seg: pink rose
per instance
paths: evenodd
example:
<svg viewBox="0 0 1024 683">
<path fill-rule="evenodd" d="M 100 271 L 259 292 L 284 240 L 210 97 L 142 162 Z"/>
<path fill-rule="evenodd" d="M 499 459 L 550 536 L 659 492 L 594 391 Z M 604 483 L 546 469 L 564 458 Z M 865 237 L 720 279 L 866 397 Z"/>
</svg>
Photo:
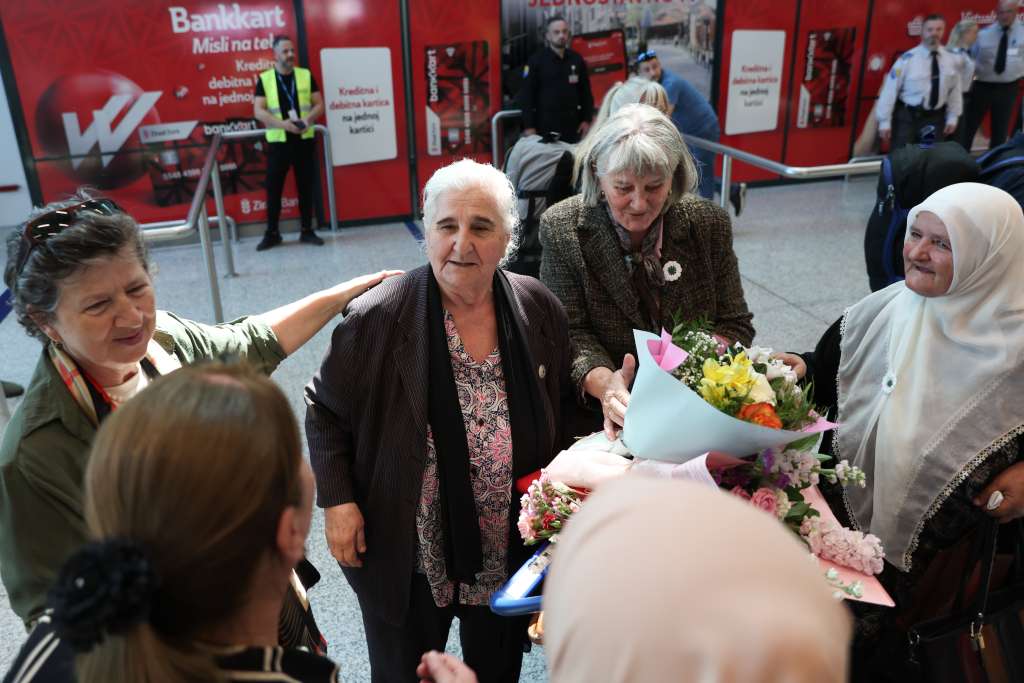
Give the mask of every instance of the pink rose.
<svg viewBox="0 0 1024 683">
<path fill-rule="evenodd" d="M 756 490 L 750 499 L 751 504 L 760 509 L 774 516 L 777 515 L 777 498 L 774 490 L 766 487 L 763 487 Z"/>
<path fill-rule="evenodd" d="M 740 498 L 744 500 L 750 500 L 751 498 L 750 494 L 745 491 L 744 489 L 737 485 L 733 487 L 730 491 L 731 494 Z"/>
</svg>

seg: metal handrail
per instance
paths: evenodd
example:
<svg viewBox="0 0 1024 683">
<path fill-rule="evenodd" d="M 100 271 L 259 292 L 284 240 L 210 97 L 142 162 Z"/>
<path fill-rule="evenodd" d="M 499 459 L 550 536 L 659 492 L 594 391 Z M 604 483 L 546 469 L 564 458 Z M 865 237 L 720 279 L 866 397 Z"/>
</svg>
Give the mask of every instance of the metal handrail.
<svg viewBox="0 0 1024 683">
<path fill-rule="evenodd" d="M 724 191 L 720 192 L 720 203 L 723 208 L 727 207 L 729 198 L 728 188 L 731 182 L 733 158 L 756 167 L 773 172 L 781 176 L 797 180 L 807 180 L 879 173 L 881 161 L 824 165 L 809 167 L 789 166 L 739 149 L 701 138 L 684 134 L 683 137 L 689 145 L 711 151 L 722 155 L 722 175 L 721 180 Z M 492 154 L 496 168 L 501 163 L 498 130 L 498 122 L 504 119 L 521 115 L 521 110 L 504 110 L 496 113 L 492 118 Z"/>
<path fill-rule="evenodd" d="M 224 139 L 238 139 L 264 136 L 268 129 L 257 129 L 244 131 L 217 132 L 212 137 L 187 216 L 183 221 L 164 221 L 140 225 L 147 241 L 156 242 L 177 239 L 188 236 L 198 231 L 204 260 L 207 270 L 215 322 L 224 322 L 223 309 L 209 229 L 209 223 L 214 222 L 220 227 L 228 276 L 236 276 L 230 235 L 235 233 L 235 221 L 225 214 L 217 153 Z M 327 178 L 328 198 L 332 233 L 337 231 L 336 199 L 333 178 L 333 158 L 328 127 L 315 123 L 314 130 L 322 134 Z M 206 210 L 206 193 L 212 181 L 216 216 L 210 217 Z"/>
<path fill-rule="evenodd" d="M 491 124 L 492 148 L 492 165 L 496 168 L 501 168 L 503 161 L 500 142 L 498 125 L 500 121 L 506 118 L 514 118 L 522 115 L 522 111 L 518 109 L 513 109 L 509 110 L 503 110 L 498 112 L 492 117 Z"/>
</svg>

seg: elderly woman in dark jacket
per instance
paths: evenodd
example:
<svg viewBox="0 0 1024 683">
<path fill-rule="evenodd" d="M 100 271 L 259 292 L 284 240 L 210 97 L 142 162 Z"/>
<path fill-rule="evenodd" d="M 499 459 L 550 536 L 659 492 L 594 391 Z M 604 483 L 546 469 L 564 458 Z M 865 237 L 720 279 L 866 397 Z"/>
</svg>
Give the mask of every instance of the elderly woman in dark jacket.
<svg viewBox="0 0 1024 683">
<path fill-rule="evenodd" d="M 727 341 L 749 344 L 755 334 L 744 298 L 728 215 L 724 210 L 691 194 L 698 178 L 693 161 L 672 121 L 651 106 L 639 104 L 622 108 L 597 131 L 581 163 L 582 192 L 550 208 L 541 219 L 542 264 L 541 279 L 565 304 L 575 353 L 572 363 L 572 378 L 582 394 L 601 400 L 605 430 L 611 438 L 623 419 L 635 366 L 633 328 L 656 332 L 662 327 L 671 330 L 676 315 L 686 320 L 707 319 L 715 334 Z M 600 426 L 600 418 L 594 413 L 591 427 Z M 614 369 L 621 358 L 622 369 Z"/>
<path fill-rule="evenodd" d="M 488 599 L 528 556 L 513 523 L 518 511 L 515 482 L 548 463 L 564 442 L 563 404 L 572 407 L 567 320 L 559 301 L 537 280 L 498 269 L 515 245 L 516 197 L 507 177 L 492 167 L 463 160 L 437 171 L 424 188 L 424 227 L 429 264 L 391 280 L 355 302 L 335 333 L 321 369 L 307 388 L 306 431 L 329 545 L 361 603 L 374 681 L 416 681 L 416 667 L 424 650 L 444 649 L 452 619 L 457 616 L 466 660 L 486 681 L 518 681 L 526 624 L 490 613 Z"/>
</svg>

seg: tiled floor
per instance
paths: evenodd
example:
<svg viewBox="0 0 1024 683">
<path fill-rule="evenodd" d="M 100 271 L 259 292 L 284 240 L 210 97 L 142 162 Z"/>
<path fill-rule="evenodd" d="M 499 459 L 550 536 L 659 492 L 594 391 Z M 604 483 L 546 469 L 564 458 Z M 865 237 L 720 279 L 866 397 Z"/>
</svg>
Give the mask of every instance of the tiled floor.
<svg viewBox="0 0 1024 683">
<path fill-rule="evenodd" d="M 848 306 L 869 292 L 862 254 L 863 229 L 874 199 L 874 180 L 862 179 L 844 183 L 839 181 L 750 190 L 747 210 L 734 223 L 734 238 L 748 303 L 754 314 L 759 344 L 797 351 L 812 348 L 823 331 Z M 258 238 L 245 238 L 235 251 L 239 278 L 221 280 L 225 314 L 229 317 L 264 311 L 355 275 L 384 268 L 410 268 L 425 262 L 422 250 L 403 224 L 343 229 L 336 238 L 326 233 L 327 246 L 318 248 L 289 242 L 280 248 L 257 254 L 254 249 Z M 323 516 L 317 513 L 309 542 L 309 557 L 324 572 L 323 582 L 310 593 L 317 616 L 331 645 L 331 655 L 341 663 L 345 682 L 370 680 L 363 630 L 356 599 L 329 555 L 323 535 Z M 197 246 L 154 249 L 158 306 L 206 323 L 213 319 L 201 256 Z M 11 315 L 0 326 L 0 378 L 26 383 L 39 355 L 39 345 L 25 335 Z M 330 337 L 328 327 L 286 361 L 274 376 L 289 396 L 300 421 L 303 414 L 301 390 L 319 364 Z M 0 672 L 4 671 L 23 637 L 22 625 L 7 608 L 7 598 L 0 587 Z M 524 662 L 522 681 L 546 680 L 542 652 L 535 650 Z M 450 649 L 457 647 L 453 632 Z"/>
</svg>

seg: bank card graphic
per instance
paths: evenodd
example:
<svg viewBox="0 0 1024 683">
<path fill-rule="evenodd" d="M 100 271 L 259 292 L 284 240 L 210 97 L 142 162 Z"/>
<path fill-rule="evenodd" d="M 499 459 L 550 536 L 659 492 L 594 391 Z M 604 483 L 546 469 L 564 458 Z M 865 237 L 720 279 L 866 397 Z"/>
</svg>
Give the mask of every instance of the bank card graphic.
<svg viewBox="0 0 1024 683">
<path fill-rule="evenodd" d="M 426 85 L 427 89 L 426 120 L 427 151 L 430 156 L 485 153 L 490 151 L 489 47 L 486 41 L 472 41 L 440 45 L 426 46 Z"/>
<path fill-rule="evenodd" d="M 845 125 L 856 33 L 856 28 L 835 28 L 810 31 L 805 48 L 804 70 L 800 83 L 800 92 L 797 110 L 797 128 L 840 127 Z"/>
<path fill-rule="evenodd" d="M 616 83 L 627 80 L 629 76 L 627 68 L 625 33 L 620 29 L 572 36 L 571 48 L 582 56 L 587 66 L 588 74 L 595 106 L 600 104 L 608 90 Z"/>
</svg>

